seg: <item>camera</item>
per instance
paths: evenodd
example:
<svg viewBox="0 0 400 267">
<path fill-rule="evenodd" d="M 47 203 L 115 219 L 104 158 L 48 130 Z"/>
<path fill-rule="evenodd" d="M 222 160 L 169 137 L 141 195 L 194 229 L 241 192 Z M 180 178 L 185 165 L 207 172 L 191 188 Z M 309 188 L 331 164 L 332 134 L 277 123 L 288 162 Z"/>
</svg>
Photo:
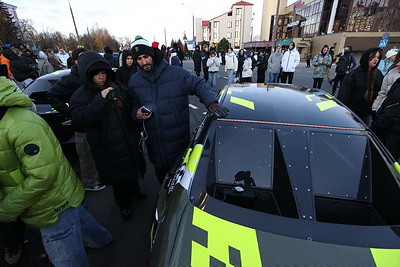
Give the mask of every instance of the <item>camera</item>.
<svg viewBox="0 0 400 267">
<path fill-rule="evenodd" d="M 114 87 L 112 91 L 111 89 L 107 95 L 107 99 L 111 99 L 112 100 L 116 98 L 121 95 L 121 90 L 120 85 L 119 87 L 118 85 Z"/>
<path fill-rule="evenodd" d="M 142 113 L 150 114 L 152 111 L 146 107 L 143 107 L 141 110 Z"/>
</svg>

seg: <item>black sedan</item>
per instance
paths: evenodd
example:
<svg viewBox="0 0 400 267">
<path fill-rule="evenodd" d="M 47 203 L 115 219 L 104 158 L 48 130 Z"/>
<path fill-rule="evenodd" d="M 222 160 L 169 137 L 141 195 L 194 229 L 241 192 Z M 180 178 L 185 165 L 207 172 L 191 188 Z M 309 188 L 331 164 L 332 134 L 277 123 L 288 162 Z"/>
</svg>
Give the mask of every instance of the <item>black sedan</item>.
<svg viewBox="0 0 400 267">
<path fill-rule="evenodd" d="M 52 87 L 56 83 L 64 76 L 68 75 L 70 72 L 69 68 L 68 70 L 64 70 L 56 71 L 50 74 L 45 75 L 38 78 L 27 87 L 23 92 L 33 101 L 36 106 L 37 114 L 41 116 L 49 125 L 57 137 L 61 144 L 70 143 L 74 141 L 74 132 L 73 128 L 71 124 L 70 118 L 67 118 L 54 109 L 50 104 L 47 98 L 47 93 Z"/>
</svg>

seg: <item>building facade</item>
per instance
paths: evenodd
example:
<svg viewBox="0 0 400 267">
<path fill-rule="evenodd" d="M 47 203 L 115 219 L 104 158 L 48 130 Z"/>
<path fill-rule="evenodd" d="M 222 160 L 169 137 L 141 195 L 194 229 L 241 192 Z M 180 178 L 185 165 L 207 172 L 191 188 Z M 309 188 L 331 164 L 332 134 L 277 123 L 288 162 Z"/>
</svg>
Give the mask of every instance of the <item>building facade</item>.
<svg viewBox="0 0 400 267">
<path fill-rule="evenodd" d="M 345 45 L 351 45 L 354 51 L 359 54 L 367 48 L 379 46 L 384 33 L 390 34 L 387 44 L 383 48 L 384 52 L 389 49 L 399 46 L 400 38 L 400 0 L 310 0 L 293 2 L 293 0 L 264 0 L 264 10 L 266 5 L 273 6 L 278 7 L 279 12 L 276 29 L 276 44 L 284 46 L 294 40 L 303 59 L 309 51 L 314 55 L 318 53 L 324 44 L 335 47 L 337 51 L 341 51 Z M 261 36 L 269 40 L 273 40 L 274 20 L 277 15 L 271 14 L 269 23 L 266 23 L 267 18 L 263 18 L 263 24 L 261 28 Z"/>
<path fill-rule="evenodd" d="M 227 39 L 233 48 L 240 48 L 244 47 L 244 42 L 251 42 L 251 34 L 252 10 L 253 4 L 245 1 L 241 1 L 232 5 L 231 9 L 227 12 L 209 20 L 196 19 L 196 43 L 204 42 L 217 43 L 223 38 Z"/>
</svg>

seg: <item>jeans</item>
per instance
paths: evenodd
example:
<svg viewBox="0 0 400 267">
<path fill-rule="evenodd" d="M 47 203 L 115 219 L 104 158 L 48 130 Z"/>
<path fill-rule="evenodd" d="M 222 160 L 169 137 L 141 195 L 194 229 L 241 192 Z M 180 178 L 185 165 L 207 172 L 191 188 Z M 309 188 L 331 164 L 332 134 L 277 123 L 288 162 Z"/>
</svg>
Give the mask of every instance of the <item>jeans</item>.
<svg viewBox="0 0 400 267">
<path fill-rule="evenodd" d="M 268 82 L 271 83 L 277 83 L 278 78 L 279 74 L 280 73 L 275 73 L 269 72 L 269 78 Z"/>
<path fill-rule="evenodd" d="M 218 72 L 209 72 L 209 78 L 211 87 L 211 91 L 214 93 L 216 89 L 217 80 Z"/>
<path fill-rule="evenodd" d="M 40 229 L 44 247 L 50 260 L 56 267 L 61 266 L 75 266 L 79 267 L 84 266 L 89 266 L 85 251 L 84 244 L 92 248 L 99 248 L 104 246 L 111 242 L 113 238 L 110 232 L 100 225 L 86 210 L 82 205 L 81 205 L 76 208 L 69 208 L 60 214 L 57 222 L 50 226 Z"/>
<path fill-rule="evenodd" d="M 233 84 L 234 74 L 233 75 L 234 70 L 233 69 L 229 69 L 227 70 L 228 78 L 228 85 Z"/>
</svg>

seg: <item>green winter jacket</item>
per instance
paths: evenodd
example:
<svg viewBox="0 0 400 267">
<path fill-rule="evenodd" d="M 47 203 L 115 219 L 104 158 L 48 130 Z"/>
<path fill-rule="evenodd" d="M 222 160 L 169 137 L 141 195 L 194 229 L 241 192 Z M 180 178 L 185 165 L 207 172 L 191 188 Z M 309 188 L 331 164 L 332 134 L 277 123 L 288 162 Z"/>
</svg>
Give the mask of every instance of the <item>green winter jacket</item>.
<svg viewBox="0 0 400 267">
<path fill-rule="evenodd" d="M 314 66 L 313 78 L 323 78 L 327 77 L 327 68 L 331 68 L 332 63 L 332 59 L 329 53 L 326 53 L 325 55 L 320 52 L 314 57 L 312 61 L 312 65 Z M 327 64 L 318 64 L 321 62 L 325 62 Z"/>
<path fill-rule="evenodd" d="M 0 77 L 0 108 L 9 107 L 0 122 L 0 221 L 13 221 L 19 218 L 29 227 L 41 228 L 49 226 L 57 222 L 59 214 L 69 208 L 79 206 L 84 196 L 84 189 L 65 156 L 58 141 L 45 121 L 35 113 L 25 108 L 32 106 L 30 99 L 21 92 L 15 90 L 17 86 L 4 77 Z"/>
</svg>

